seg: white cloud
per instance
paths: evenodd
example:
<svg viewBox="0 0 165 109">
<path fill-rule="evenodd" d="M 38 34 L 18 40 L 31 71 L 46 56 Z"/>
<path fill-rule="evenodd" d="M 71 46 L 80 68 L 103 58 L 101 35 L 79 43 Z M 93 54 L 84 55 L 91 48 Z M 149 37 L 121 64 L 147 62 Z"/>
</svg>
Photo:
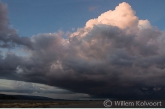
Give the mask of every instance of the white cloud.
<svg viewBox="0 0 165 109">
<path fill-rule="evenodd" d="M 130 28 L 136 27 L 138 22 L 138 18 L 135 15 L 135 11 L 133 11 L 131 7 L 128 3 L 124 2 L 122 3 L 120 3 L 119 6 L 116 7 L 115 10 L 110 10 L 104 13 L 103 13 L 97 18 L 89 20 L 86 24 L 86 28 L 90 27 L 88 28 L 90 28 L 94 26 L 95 25 L 99 24 L 103 24 L 117 26 L 123 29 L 123 28 L 132 27 Z"/>
</svg>

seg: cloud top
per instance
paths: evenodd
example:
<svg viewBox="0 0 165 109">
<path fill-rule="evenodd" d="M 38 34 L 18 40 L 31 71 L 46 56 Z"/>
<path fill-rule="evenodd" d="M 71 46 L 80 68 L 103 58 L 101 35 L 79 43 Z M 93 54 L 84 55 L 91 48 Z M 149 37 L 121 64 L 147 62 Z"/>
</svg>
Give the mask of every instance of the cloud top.
<svg viewBox="0 0 165 109">
<path fill-rule="evenodd" d="M 120 3 L 119 6 L 116 7 L 115 10 L 110 10 L 101 14 L 98 18 L 93 19 L 89 20 L 86 24 L 86 27 L 90 27 L 90 28 L 94 26 L 95 25 L 100 24 L 104 24 L 109 25 L 116 26 L 123 29 L 124 28 L 137 26 L 138 22 L 138 18 L 135 16 L 135 12 L 128 3 L 124 2 L 122 3 Z"/>
</svg>

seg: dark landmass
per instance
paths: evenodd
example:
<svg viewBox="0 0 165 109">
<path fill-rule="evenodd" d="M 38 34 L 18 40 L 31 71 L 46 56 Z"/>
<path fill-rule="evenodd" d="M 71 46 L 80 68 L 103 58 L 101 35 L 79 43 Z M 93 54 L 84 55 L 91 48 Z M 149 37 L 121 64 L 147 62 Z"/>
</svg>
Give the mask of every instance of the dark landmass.
<svg viewBox="0 0 165 109">
<path fill-rule="evenodd" d="M 55 99 L 45 97 L 35 96 L 19 95 L 12 95 L 0 94 L 0 100 L 53 100 Z M 58 99 L 57 98 L 57 100 L 58 100 Z M 59 100 L 60 100 L 60 99 L 59 98 Z"/>
<path fill-rule="evenodd" d="M 44 97 L 35 96 L 19 95 L 12 95 L 0 94 L 0 108 L 37 108 L 35 107 L 40 108 L 52 108 L 56 107 L 58 108 L 63 107 L 63 108 L 72 107 L 78 107 L 76 108 L 81 107 L 104 107 L 102 103 L 103 103 L 103 101 L 93 100 L 69 100 L 59 99 L 55 99 Z"/>
<path fill-rule="evenodd" d="M 104 101 L 78 101 L 80 100 L 76 101 L 48 101 L 46 100 L 42 101 L 38 100 L 40 101 L 36 101 L 22 100 L 24 101 L 18 100 L 13 100 L 15 101 L 10 100 L 12 101 L 0 102 L 0 108 L 102 108 L 104 107 L 103 102 Z"/>
<path fill-rule="evenodd" d="M 98 107 L 98 106 L 93 105 L 94 104 L 98 105 L 98 101 L 101 108 L 102 106 L 103 108 L 102 102 L 96 100 L 97 101 L 91 100 L 70 100 L 58 99 L 54 99 L 45 97 L 35 96 L 19 95 L 12 95 L 0 94 L 0 108 L 36 108 L 34 107 L 40 108 L 47 107 L 45 108 L 62 107 L 85 107 L 83 106 L 92 107 L 90 106 L 94 107 Z"/>
</svg>

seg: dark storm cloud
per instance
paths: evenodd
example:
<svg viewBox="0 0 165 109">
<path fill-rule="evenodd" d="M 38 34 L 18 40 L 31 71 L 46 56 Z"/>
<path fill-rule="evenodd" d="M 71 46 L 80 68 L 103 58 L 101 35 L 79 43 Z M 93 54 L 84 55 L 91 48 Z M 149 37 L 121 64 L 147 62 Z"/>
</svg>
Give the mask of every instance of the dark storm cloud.
<svg viewBox="0 0 165 109">
<path fill-rule="evenodd" d="M 7 10 L 7 6 L 0 1 L 0 47 L 3 48 L 11 48 L 17 45 L 23 45 L 29 47 L 31 47 L 31 43 L 29 38 L 25 37 L 21 37 L 17 34 L 16 30 L 11 27 L 9 21 L 8 17 L 7 16 L 8 11 Z"/>
<path fill-rule="evenodd" d="M 76 92 L 85 93 L 95 96 L 103 97 L 122 98 L 150 98 L 151 94 L 156 94 L 157 96 L 152 98 L 161 97 L 158 93 L 162 94 L 164 91 L 164 78 L 165 76 L 164 71 L 165 59 L 165 55 L 159 53 L 159 49 L 152 49 L 146 44 L 142 44 L 143 39 L 137 38 L 141 36 L 134 33 L 127 34 L 127 30 L 123 30 L 117 27 L 106 25 L 100 25 L 96 26 L 82 38 L 77 37 L 70 37 L 70 41 L 62 38 L 62 33 L 46 34 L 40 34 L 32 37 L 33 43 L 36 50 L 31 50 L 31 57 L 29 57 L 25 63 L 20 65 L 19 67 L 23 72 L 18 74 L 22 76 L 23 80 L 43 83 L 51 85 L 56 86 Z M 155 41 L 160 38 L 160 34 L 158 31 L 156 35 Z M 154 90 L 155 87 L 160 87 L 163 88 L 159 91 Z M 143 88 L 149 88 L 148 92 L 144 91 Z M 148 48 L 143 53 L 142 50 L 143 48 Z M 151 40 L 147 39 L 145 43 L 147 43 Z M 162 47 L 158 45 L 154 45 L 158 48 Z M 150 37 L 149 33 L 146 37 Z M 154 30 L 150 33 L 154 32 Z M 154 52 L 150 52 L 153 50 Z"/>
<path fill-rule="evenodd" d="M 22 63 L 22 58 L 19 56 L 18 56 L 11 52 L 8 52 L 4 58 L 0 53 L 0 71 L 1 77 L 6 76 L 13 77 L 11 76 L 15 75 L 15 71 L 17 66 Z"/>
<path fill-rule="evenodd" d="M 31 45 L 34 49 L 27 49 L 28 55 L 23 57 L 12 54 L 7 54 L 5 58 L 1 57 L 0 62 L 1 77 L 6 78 L 10 78 L 12 77 L 19 80 L 42 83 L 67 89 L 74 92 L 85 93 L 98 97 L 121 98 L 128 98 L 163 99 L 163 94 L 165 91 L 165 52 L 163 47 L 165 46 L 165 33 L 153 28 L 152 27 L 147 20 L 138 20 L 129 4 L 125 3 L 121 3 L 114 11 L 109 11 L 104 13 L 96 19 L 89 20 L 84 28 L 79 29 L 74 33 L 72 33 L 68 39 L 63 39 L 63 33 L 60 31 L 56 33 L 39 34 L 31 37 Z M 126 21 L 121 20 L 126 18 Z"/>
</svg>

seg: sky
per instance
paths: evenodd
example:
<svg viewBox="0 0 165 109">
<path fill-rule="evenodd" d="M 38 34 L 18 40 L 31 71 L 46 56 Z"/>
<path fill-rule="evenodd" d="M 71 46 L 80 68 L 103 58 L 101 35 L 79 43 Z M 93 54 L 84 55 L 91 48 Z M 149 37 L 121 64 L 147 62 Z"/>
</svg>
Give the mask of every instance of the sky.
<svg viewBox="0 0 165 109">
<path fill-rule="evenodd" d="M 154 99 L 164 99 L 162 95 L 165 91 L 165 83 L 164 79 L 165 75 L 165 52 L 164 48 L 165 44 L 165 27 L 164 0 L 140 0 L 136 1 L 130 0 L 66 0 L 15 0 L 1 0 L 0 5 L 0 82 L 0 93 L 11 94 L 18 94 L 44 96 L 53 98 L 72 99 L 110 98 L 124 98 L 133 99 L 137 98 Z"/>
<path fill-rule="evenodd" d="M 19 35 L 31 37 L 32 35 L 36 35 L 39 33 L 52 33 L 58 31 L 58 30 L 62 30 L 66 32 L 68 31 L 72 31 L 73 27 L 75 30 L 84 26 L 87 20 L 94 18 L 95 18 L 100 15 L 100 14 L 109 10 L 113 10 L 119 3 L 123 2 L 125 1 L 120 0 L 67 0 L 69 1 L 63 0 L 31 0 L 24 0 L 26 1 L 19 0 L 15 1 L 9 0 L 2 0 L 3 2 L 7 4 L 9 12 L 8 13 L 11 25 L 18 31 Z M 131 5 L 136 12 L 136 15 L 141 19 L 148 19 L 153 26 L 156 26 L 160 28 L 158 29 L 164 30 L 165 28 L 164 27 L 165 23 L 161 22 L 165 19 L 164 13 L 163 15 L 165 9 L 164 4 L 165 2 L 162 0 L 154 1 L 156 0 L 148 0 L 142 1 L 144 0 L 135 1 L 129 0 L 125 0 L 126 3 L 127 2 Z"/>
</svg>

